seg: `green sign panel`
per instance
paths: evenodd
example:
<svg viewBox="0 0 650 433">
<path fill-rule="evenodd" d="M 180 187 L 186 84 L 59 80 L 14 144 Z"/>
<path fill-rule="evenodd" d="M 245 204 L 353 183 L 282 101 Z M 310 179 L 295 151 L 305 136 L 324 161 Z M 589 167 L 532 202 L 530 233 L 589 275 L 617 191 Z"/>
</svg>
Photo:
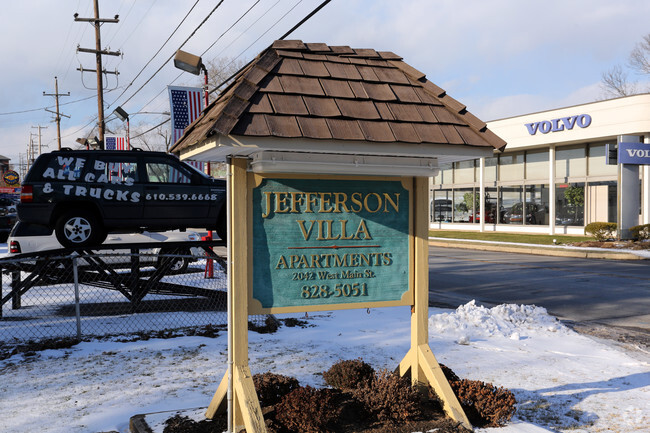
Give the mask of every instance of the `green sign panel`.
<svg viewBox="0 0 650 433">
<path fill-rule="evenodd" d="M 291 179 L 265 179 L 252 191 L 253 209 L 253 298 L 258 300 L 264 308 L 291 307 L 311 307 L 322 305 L 400 301 L 409 288 L 409 191 L 398 181 Z"/>
</svg>

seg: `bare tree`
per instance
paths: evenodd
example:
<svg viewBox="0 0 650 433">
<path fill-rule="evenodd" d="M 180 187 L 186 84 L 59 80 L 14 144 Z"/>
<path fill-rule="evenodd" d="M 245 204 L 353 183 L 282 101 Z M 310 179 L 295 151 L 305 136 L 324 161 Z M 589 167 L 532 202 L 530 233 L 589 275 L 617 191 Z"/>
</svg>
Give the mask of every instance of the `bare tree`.
<svg viewBox="0 0 650 433">
<path fill-rule="evenodd" d="M 248 63 L 243 60 L 234 59 L 227 57 L 220 57 L 207 61 L 206 68 L 208 71 L 208 84 L 211 90 L 215 88 L 223 83 L 235 73 Z"/>
<path fill-rule="evenodd" d="M 145 150 L 168 152 L 171 142 L 171 136 L 168 122 L 153 127 L 146 125 L 139 125 L 131 131 L 131 146 L 141 148 Z"/>
<path fill-rule="evenodd" d="M 627 72 L 622 66 L 616 65 L 606 72 L 602 74 L 601 84 L 601 88 L 605 97 L 615 97 L 626 96 L 639 93 L 645 91 L 650 91 L 650 87 L 642 90 L 638 81 L 629 81 Z M 650 34 L 644 36 L 642 41 L 636 44 L 634 48 L 630 53 L 628 58 L 627 67 L 630 71 L 638 75 L 650 75 Z"/>
<path fill-rule="evenodd" d="M 632 51 L 629 56 L 628 65 L 629 63 L 630 68 L 641 74 L 650 74 L 650 34 L 644 36 L 642 42 L 637 43 Z"/>
<path fill-rule="evenodd" d="M 601 88 L 605 97 L 619 97 L 631 95 L 636 93 L 637 86 L 635 82 L 631 83 L 628 81 L 627 74 L 620 65 L 616 65 L 606 72 L 603 73 L 601 77 Z"/>
</svg>

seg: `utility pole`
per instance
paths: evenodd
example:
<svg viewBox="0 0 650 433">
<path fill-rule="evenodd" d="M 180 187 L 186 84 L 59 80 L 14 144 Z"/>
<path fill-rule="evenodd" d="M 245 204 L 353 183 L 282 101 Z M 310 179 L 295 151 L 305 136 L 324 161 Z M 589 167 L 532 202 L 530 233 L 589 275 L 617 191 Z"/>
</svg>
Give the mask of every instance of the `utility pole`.
<svg viewBox="0 0 650 433">
<path fill-rule="evenodd" d="M 52 113 L 56 115 L 55 120 L 57 124 L 57 131 L 58 149 L 61 150 L 61 139 L 60 124 L 61 116 L 69 118 L 71 117 L 59 112 L 59 96 L 70 96 L 70 92 L 67 92 L 67 94 L 58 94 L 58 80 L 55 75 L 55 94 L 48 94 L 43 91 L 43 96 L 54 96 L 56 103 L 56 112 L 51 111 L 46 108 L 45 110 Z M 40 134 L 40 128 L 39 130 L 39 136 Z M 39 149 L 39 155 L 40 153 L 40 147 Z"/>
<path fill-rule="evenodd" d="M 27 152 L 27 162 L 30 167 L 33 163 L 35 159 L 34 150 L 34 136 L 37 134 L 31 133 L 30 132 L 30 137 Z"/>
<path fill-rule="evenodd" d="M 38 129 L 38 135 L 37 133 L 38 139 L 38 154 L 39 156 L 42 152 L 42 138 L 41 129 L 46 129 L 48 128 L 43 126 L 37 125 L 39 126 L 32 126 L 32 128 L 37 129 Z M 32 162 L 35 158 L 35 153 L 32 148 Z"/>
<path fill-rule="evenodd" d="M 78 14 L 74 14 L 75 21 L 79 21 L 92 23 L 95 28 L 96 49 L 77 48 L 78 52 L 94 53 L 96 56 L 96 68 L 94 71 L 97 75 L 98 109 L 98 124 L 100 148 L 104 148 L 104 136 L 105 128 L 103 98 L 103 88 L 102 73 L 108 73 L 102 69 L 102 55 L 109 55 L 118 56 L 122 54 L 119 51 L 115 52 L 102 50 L 101 45 L 100 27 L 102 23 L 119 23 L 118 15 L 115 15 L 114 19 L 99 19 L 99 9 L 98 0 L 94 0 L 94 18 L 79 18 Z M 93 70 L 78 68 L 82 72 L 93 72 Z"/>
</svg>

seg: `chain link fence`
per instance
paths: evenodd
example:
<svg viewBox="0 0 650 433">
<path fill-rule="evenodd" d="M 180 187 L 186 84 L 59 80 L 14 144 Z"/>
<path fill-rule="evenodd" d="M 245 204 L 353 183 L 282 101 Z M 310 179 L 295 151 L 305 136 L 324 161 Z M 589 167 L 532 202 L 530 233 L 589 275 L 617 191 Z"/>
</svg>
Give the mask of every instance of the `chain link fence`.
<svg viewBox="0 0 650 433">
<path fill-rule="evenodd" d="M 223 325 L 227 323 L 226 301 L 227 291 L 226 260 L 216 256 L 208 260 L 205 253 L 183 254 L 154 254 L 80 251 L 61 255 L 32 255 L 28 257 L 0 260 L 1 276 L 0 297 L 2 301 L 0 320 L 0 343 L 15 343 L 23 341 L 70 337 L 79 339 L 93 337 L 143 333 L 173 329 Z M 250 320 L 257 326 L 263 326 L 265 316 L 251 316 Z"/>
</svg>

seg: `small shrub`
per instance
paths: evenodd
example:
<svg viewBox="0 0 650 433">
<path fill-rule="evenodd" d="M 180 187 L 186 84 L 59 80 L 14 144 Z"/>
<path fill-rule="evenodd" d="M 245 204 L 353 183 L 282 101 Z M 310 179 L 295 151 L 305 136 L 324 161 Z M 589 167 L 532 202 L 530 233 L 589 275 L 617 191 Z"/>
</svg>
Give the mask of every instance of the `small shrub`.
<svg viewBox="0 0 650 433">
<path fill-rule="evenodd" d="M 501 387 L 498 388 L 491 384 L 472 380 L 465 379 L 449 382 L 463 408 L 471 424 L 477 427 L 499 427 L 511 419 L 516 410 L 515 406 L 516 402 L 513 393 L 508 390 Z"/>
<path fill-rule="evenodd" d="M 373 379 L 368 387 L 358 388 L 354 391 L 355 398 L 362 403 L 366 411 L 376 418 L 379 422 L 386 422 L 395 424 L 415 420 L 421 416 L 421 399 L 420 395 L 407 378 L 401 377 L 397 374 L 392 373 L 386 370 L 381 370 Z"/>
<path fill-rule="evenodd" d="M 276 421 L 282 425 L 291 432 L 302 433 L 319 433 L 330 432 L 332 426 L 338 415 L 338 406 L 336 402 L 336 396 L 338 391 L 330 389 L 316 389 L 308 386 L 304 386 L 294 390 L 284 397 L 276 406 Z"/>
<path fill-rule="evenodd" d="M 341 389 L 354 389 L 367 386 L 373 379 L 375 375 L 374 369 L 368 364 L 363 361 L 360 358 L 355 360 L 343 360 L 336 363 L 328 370 L 323 373 L 323 377 L 326 383 L 330 386 Z"/>
<path fill-rule="evenodd" d="M 261 406 L 269 406 L 277 403 L 286 395 L 295 389 L 299 388 L 299 384 L 298 379 L 268 372 L 261 374 L 257 374 L 253 376 L 253 381 Z"/>
<path fill-rule="evenodd" d="M 248 329 L 252 331 L 257 332 L 261 334 L 274 333 L 278 330 L 280 326 L 280 322 L 272 315 L 267 315 L 264 321 L 264 325 L 259 326 L 252 322 L 248 322 Z"/>
<path fill-rule="evenodd" d="M 584 231 L 585 235 L 593 236 L 596 240 L 601 242 L 606 240 L 615 238 L 617 229 L 617 224 L 610 222 L 593 222 L 586 225 Z"/>
<path fill-rule="evenodd" d="M 645 225 L 640 225 L 632 227 L 629 229 L 632 235 L 635 240 L 650 240 L 650 224 L 643 224 Z"/>
<path fill-rule="evenodd" d="M 457 381 L 461 379 L 450 369 L 450 368 L 443 364 L 439 364 L 448 382 Z"/>
</svg>

